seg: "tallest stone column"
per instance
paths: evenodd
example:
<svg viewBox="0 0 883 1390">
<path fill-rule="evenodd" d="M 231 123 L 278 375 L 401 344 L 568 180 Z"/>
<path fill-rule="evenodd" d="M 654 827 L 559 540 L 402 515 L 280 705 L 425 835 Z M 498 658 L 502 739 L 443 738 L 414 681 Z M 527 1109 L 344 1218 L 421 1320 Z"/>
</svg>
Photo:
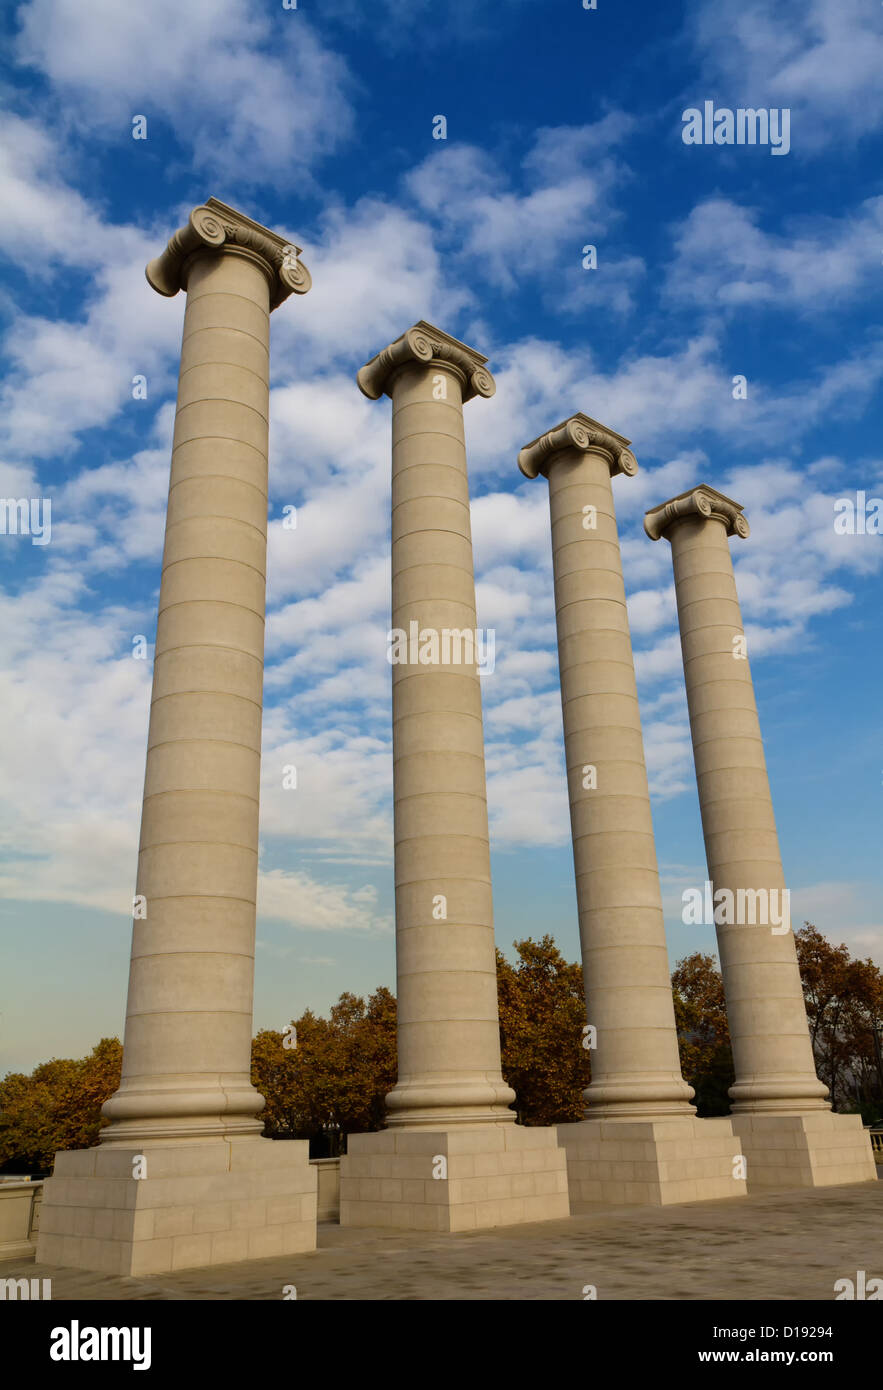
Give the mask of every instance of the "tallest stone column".
<svg viewBox="0 0 883 1390">
<path fill-rule="evenodd" d="M 360 369 L 357 382 L 365 396 L 392 398 L 392 712 L 399 1080 L 387 1099 L 389 1133 L 351 1136 L 341 1170 L 341 1223 L 408 1226 L 420 1229 L 454 1230 L 567 1215 L 566 1175 L 553 1129 L 526 1130 L 514 1124 L 513 1094 L 501 1071 L 481 697 L 463 403 L 477 396 L 492 397 L 495 387 L 484 356 L 422 320 Z"/>
<path fill-rule="evenodd" d="M 261 1139 L 263 1099 L 250 1083 L 265 601 L 270 313 L 292 293 L 306 293 L 311 279 L 290 242 L 211 198 L 147 268 L 148 283 L 162 295 L 187 291 L 160 594 L 121 1085 L 103 1109 L 109 1121 L 98 1149 L 58 1154 L 46 1195 L 40 1259 L 125 1274 L 147 1273 L 312 1248 L 315 1244 L 315 1183 L 305 1144 L 281 1145 Z"/>
</svg>

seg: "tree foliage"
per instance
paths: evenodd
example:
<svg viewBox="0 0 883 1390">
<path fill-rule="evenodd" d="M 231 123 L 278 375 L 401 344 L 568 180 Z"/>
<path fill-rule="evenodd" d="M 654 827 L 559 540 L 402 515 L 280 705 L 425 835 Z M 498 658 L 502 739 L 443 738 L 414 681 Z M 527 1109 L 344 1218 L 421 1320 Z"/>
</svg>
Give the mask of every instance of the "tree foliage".
<svg viewBox="0 0 883 1390">
<path fill-rule="evenodd" d="M 258 1033 L 252 1045 L 252 1081 L 267 1101 L 263 1116 L 266 1136 L 324 1139 L 332 1153 L 339 1152 L 340 1137 L 346 1133 L 375 1131 L 384 1125 L 384 1099 L 396 1080 L 396 1000 L 389 990 L 382 986 L 366 1000 L 346 992 L 332 1008 L 328 1019 L 318 1018 L 309 1009 L 296 1020 L 296 1046 L 286 1046 L 283 1033 L 265 1029 Z"/>
<path fill-rule="evenodd" d="M 367 999 L 345 992 L 324 1019 L 307 1010 L 294 1022 L 297 1046 L 286 1046 L 283 1032 L 262 1029 L 252 1041 L 252 1081 L 266 1100 L 264 1133 L 272 1137 L 310 1139 L 316 1152 L 339 1153 L 344 1135 L 381 1129 L 385 1123 L 384 1100 L 396 1081 L 396 999 L 382 986 Z M 529 1126 L 580 1121 L 585 1109 L 583 1092 L 590 1082 L 590 1051 L 583 1046 L 586 1019 L 581 967 L 566 961 L 551 936 L 514 942 L 517 958 L 513 964 L 496 952 L 502 1067 L 505 1079 L 515 1091 L 518 1120 Z M 811 1039 L 819 1076 L 829 1088 L 837 1109 L 860 1109 L 866 1122 L 883 1122 L 883 972 L 870 960 L 854 960 L 845 945 L 833 946 L 811 923 L 795 934 Z M 0 1169 L 48 1171 L 56 1151 L 94 1145 L 102 1125 L 101 1106 L 119 1086 L 122 1048 L 117 1038 L 104 1038 L 85 1059 L 54 1059 L 37 1067 L 30 1076 L 11 1072 L 0 1084 Z M 671 979 L 683 1076 L 694 1087 L 699 1115 L 728 1114 L 733 1069 L 722 979 L 713 956 L 696 952 L 678 962 Z"/>
<path fill-rule="evenodd" d="M 101 1106 L 119 1088 L 123 1047 L 117 1038 L 103 1038 L 93 1049 L 90 1055 L 81 1059 L 53 1059 L 36 1067 L 30 1076 L 20 1073 L 9 1073 L 0 1084 L 0 1167 L 14 1166 L 20 1170 L 45 1171 L 51 1169 L 55 1151 L 89 1147 L 97 1142 L 99 1130 L 106 1122 L 100 1114 Z"/>
<path fill-rule="evenodd" d="M 833 1108 L 855 1108 L 861 1110 L 867 1122 L 883 1121 L 883 1057 L 880 1050 L 883 1031 L 883 972 L 870 960 L 853 959 L 845 944 L 835 947 L 810 923 L 806 921 L 795 937 L 817 1074 L 829 1089 Z"/>
<path fill-rule="evenodd" d="M 694 1103 L 700 1116 L 715 1116 L 729 1114 L 728 1088 L 733 1084 L 734 1074 L 722 979 L 713 956 L 696 952 L 678 962 L 672 976 L 673 997 L 682 1075 L 695 1091 Z"/>
<path fill-rule="evenodd" d="M 582 1045 L 586 1018 L 582 968 L 565 960 L 549 934 L 537 942 L 530 938 L 513 943 L 519 958 L 514 966 L 497 950 L 497 970 L 503 1076 L 516 1093 L 515 1108 L 520 1122 L 527 1125 L 547 1125 L 582 1120 L 586 1106 L 582 1093 L 590 1081 L 590 1051 Z"/>
</svg>

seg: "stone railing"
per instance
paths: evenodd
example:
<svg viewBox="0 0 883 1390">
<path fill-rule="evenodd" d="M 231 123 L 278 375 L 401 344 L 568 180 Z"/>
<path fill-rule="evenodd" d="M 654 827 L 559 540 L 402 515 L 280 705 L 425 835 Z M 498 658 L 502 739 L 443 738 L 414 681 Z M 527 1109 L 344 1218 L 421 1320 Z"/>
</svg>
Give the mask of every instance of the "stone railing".
<svg viewBox="0 0 883 1390">
<path fill-rule="evenodd" d="M 340 1158 L 328 1158 L 326 1159 L 310 1160 L 312 1166 L 316 1168 L 318 1173 L 318 1208 L 317 1217 L 319 1221 L 339 1221 L 340 1205 Z"/>
<path fill-rule="evenodd" d="M 878 1164 L 883 1165 L 883 1126 L 869 1129 L 870 1138 L 875 1161 Z"/>
<path fill-rule="evenodd" d="M 39 1212 L 43 1190 L 43 1181 L 18 1180 L 0 1182 L 0 1260 L 14 1259 L 34 1253 L 39 1222 Z"/>
</svg>

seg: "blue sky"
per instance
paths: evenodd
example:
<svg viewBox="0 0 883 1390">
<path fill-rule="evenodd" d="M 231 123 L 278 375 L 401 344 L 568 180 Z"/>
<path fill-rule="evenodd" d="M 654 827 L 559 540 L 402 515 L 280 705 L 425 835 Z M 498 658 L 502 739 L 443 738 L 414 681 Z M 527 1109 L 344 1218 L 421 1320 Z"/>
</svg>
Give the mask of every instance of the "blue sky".
<svg viewBox="0 0 883 1390">
<path fill-rule="evenodd" d="M 389 403 L 363 400 L 354 383 L 358 366 L 421 317 L 488 354 L 498 393 L 466 407 L 480 626 L 496 629 L 496 670 L 483 681 L 498 944 L 550 930 L 571 960 L 579 953 L 557 680 L 546 486 L 517 473 L 518 448 L 578 409 L 630 437 L 642 471 L 615 484 L 671 956 L 715 948 L 711 929 L 680 924 L 681 891 L 706 879 L 667 545 L 643 536 L 643 510 L 703 481 L 744 503 L 753 535 L 733 546 L 793 914 L 883 964 L 880 535 L 835 535 L 834 499 L 883 493 L 880 393 L 883 370 L 883 6 L 851 0 L 697 0 L 687 5 L 601 0 L 588 12 L 578 0 L 301 0 L 296 11 L 254 0 L 34 1 L 8 11 L 0 138 L 1 495 L 52 499 L 52 543 L 0 536 L 2 732 L 0 743 L 0 873 L 5 943 L 0 1005 L 0 1070 L 82 1052 L 123 1025 L 151 669 L 131 655 L 136 634 L 154 635 L 183 296 L 164 301 L 148 287 L 142 270 L 194 207 L 212 194 L 298 242 L 315 287 L 273 314 L 269 586 L 255 1025 L 280 1027 L 307 1006 L 323 1012 L 342 990 L 394 986 L 389 705 Z M 791 111 L 791 148 L 683 144 L 682 111 L 705 103 Z M 283 790 L 283 767 L 298 765 L 298 790 Z M 299 508 L 296 532 L 281 527 L 287 503 Z M 131 138 L 133 116 L 147 117 L 147 140 Z M 733 400 L 733 376 L 747 377 L 748 399 Z M 134 375 L 147 377 L 147 400 L 132 399 Z M 583 269 L 584 245 L 597 246 L 597 270 Z M 447 117 L 447 140 L 432 139 L 435 116 Z"/>
</svg>

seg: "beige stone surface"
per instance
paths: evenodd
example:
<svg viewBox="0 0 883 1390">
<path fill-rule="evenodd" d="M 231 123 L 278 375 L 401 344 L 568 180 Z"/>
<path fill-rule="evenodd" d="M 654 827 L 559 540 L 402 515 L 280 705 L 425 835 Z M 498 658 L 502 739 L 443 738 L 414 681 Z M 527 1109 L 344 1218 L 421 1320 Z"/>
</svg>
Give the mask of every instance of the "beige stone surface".
<svg viewBox="0 0 883 1390">
<path fill-rule="evenodd" d="M 317 1172 L 308 1160 L 308 1142 L 276 1142 L 258 1137 L 214 1138 L 204 1141 L 151 1143 L 137 1150 L 120 1145 L 57 1154 L 53 1178 L 47 1180 L 37 1244 L 37 1262 L 66 1265 L 120 1275 L 141 1275 L 315 1249 L 317 1212 Z"/>
<path fill-rule="evenodd" d="M 741 1301 L 772 1300 L 794 1303 L 834 1300 L 836 1281 L 864 1269 L 869 1277 L 881 1275 L 879 1230 L 883 1219 L 883 1182 L 763 1194 L 738 1201 L 714 1201 L 674 1206 L 601 1207 L 567 1219 L 451 1234 L 320 1225 L 317 1251 L 148 1276 L 123 1278 L 50 1265 L 7 1261 L 0 1270 L 3 1277 L 51 1277 L 53 1301 L 280 1300 L 296 1288 L 298 1301 L 583 1301 L 586 1284 L 594 1285 L 599 1300 Z"/>
<path fill-rule="evenodd" d="M 559 1126 L 559 1140 L 566 1149 L 571 1212 L 577 1214 L 590 1205 L 641 1205 L 662 1206 L 679 1203 L 746 1197 L 748 1188 L 737 1159 L 742 1150 L 729 1118 L 707 1119 L 689 1117 L 657 1121 L 615 1121 L 588 1119 L 582 1123 Z"/>
<path fill-rule="evenodd" d="M 54 1175 L 46 1188 L 40 1237 L 59 1262 L 137 1273 L 308 1247 L 315 1229 L 315 1174 L 308 1169 L 306 1146 L 293 1146 L 283 1162 L 271 1141 L 260 1140 L 262 1099 L 250 1082 L 260 768 L 266 551 L 270 312 L 292 293 L 304 293 L 311 281 L 290 242 L 211 198 L 146 269 L 149 282 L 163 295 L 187 290 L 160 593 L 121 1085 L 102 1110 L 110 1120 L 98 1150 L 57 1155 Z M 265 1212 L 235 1229 L 232 1206 L 252 1198 L 287 1196 L 294 1180 L 311 1199 L 296 1202 L 284 1218 Z M 153 1159 L 148 1182 L 132 1179 L 129 1164 L 135 1151 Z M 153 1208 L 160 1207 L 162 1235 L 153 1234 Z M 244 1150 L 225 1141 L 254 1135 Z"/>
<path fill-rule="evenodd" d="M 566 759 L 588 1024 L 597 1029 L 597 1044 L 591 1053 L 592 1080 L 586 1092 L 587 1116 L 644 1119 L 667 1115 L 692 1116 L 692 1090 L 681 1077 L 659 880 L 611 477 L 618 474 L 634 475 L 638 467 L 626 438 L 579 413 L 521 449 L 518 466 L 527 477 L 546 476 L 549 485 L 554 583 Z"/>
<path fill-rule="evenodd" d="M 348 1154 L 341 1159 L 340 1192 L 340 1223 L 344 1226 L 380 1226 L 432 1232 L 452 1232 L 559 1219 L 569 1213 L 566 1159 L 553 1127 L 530 1128 L 507 1123 L 482 1126 L 464 1126 L 444 1132 L 397 1128 L 375 1134 L 349 1136 Z"/>
<path fill-rule="evenodd" d="M 403 662 L 392 665 L 392 708 L 398 1028 L 398 1082 L 386 1100 L 390 1126 L 447 1128 L 459 1124 L 513 1123 L 512 1093 L 501 1074 L 480 679 L 473 654 L 461 649 L 459 661 Z M 386 394 L 392 399 L 392 630 L 409 633 L 475 632 L 476 612 L 463 412 L 464 400 L 493 394 L 495 387 L 484 356 L 422 320 L 359 370 L 358 385 L 371 400 Z"/>
<path fill-rule="evenodd" d="M 785 883 L 748 656 L 737 655 L 744 632 L 728 541 L 732 534 L 746 539 L 750 530 L 741 505 L 704 484 L 646 513 L 645 530 L 652 539 L 667 538 L 671 544 L 688 705 L 709 879 L 715 891 L 760 893 L 781 908 Z M 771 921 L 754 921 L 746 905 L 741 923 L 716 925 L 736 1079 L 730 1091 L 735 1126 L 747 1154 L 750 1186 L 778 1185 L 778 1175 L 798 1185 L 836 1181 L 850 1182 L 875 1176 L 870 1144 L 857 1117 L 832 1116 L 814 1065 L 793 932 L 773 930 Z M 759 1124 L 762 1117 L 803 1117 L 800 1122 Z"/>
</svg>

